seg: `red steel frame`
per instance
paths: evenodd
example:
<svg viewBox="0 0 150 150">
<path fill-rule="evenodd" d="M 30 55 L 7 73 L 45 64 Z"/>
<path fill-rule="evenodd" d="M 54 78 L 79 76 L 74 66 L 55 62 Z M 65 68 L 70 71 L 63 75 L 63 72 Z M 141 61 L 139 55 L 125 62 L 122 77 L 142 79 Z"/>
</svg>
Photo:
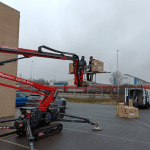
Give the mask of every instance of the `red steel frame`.
<svg viewBox="0 0 150 150">
<path fill-rule="evenodd" d="M 16 89 L 24 91 L 33 93 L 41 95 L 44 95 L 44 97 L 42 101 L 41 101 L 39 105 L 39 109 L 42 111 L 47 111 L 47 109 L 49 105 L 53 100 L 54 102 L 54 95 L 56 91 L 57 88 L 56 87 L 54 88 L 42 85 L 28 80 L 21 78 L 17 77 L 1 72 L 0 73 L 0 77 L 14 81 L 29 85 L 33 86 L 41 92 L 37 92 L 21 88 L 10 85 L 4 84 L 5 83 L 0 83 L 0 85 Z M 44 90 L 46 90 L 46 91 L 50 93 L 48 94 L 44 94 Z"/>
<path fill-rule="evenodd" d="M 78 65 L 79 61 L 78 56 L 74 57 L 65 56 L 64 54 L 72 55 L 76 55 L 71 53 L 56 51 L 58 50 L 54 50 L 45 46 L 41 46 L 39 51 L 32 50 L 20 48 L 12 47 L 8 46 L 0 45 L 0 52 L 5 53 L 17 54 L 22 55 L 28 58 L 33 56 L 40 57 L 50 58 L 66 60 L 70 60 L 74 61 L 74 83 L 78 86 L 82 86 L 83 76 L 83 70 L 82 68 L 79 74 L 79 67 Z M 30 90 L 24 89 L 10 85 L 4 84 L 5 83 L 0 83 L 0 85 L 16 89 L 28 92 L 39 94 L 44 96 L 43 100 L 41 101 L 39 105 L 39 109 L 42 111 L 47 111 L 49 104 L 53 101 L 57 91 L 56 92 L 57 88 L 45 86 L 34 82 L 11 75 L 1 72 L 0 73 L 0 77 L 14 81 L 33 86 L 41 92 L 30 91 L 32 90 Z M 42 47 L 60 54 L 42 52 L 41 49 Z M 46 90 L 46 92 L 43 91 Z"/>
<path fill-rule="evenodd" d="M 71 60 L 74 61 L 74 81 L 75 85 L 80 86 L 82 86 L 83 76 L 84 72 L 83 74 L 83 69 L 82 69 L 80 74 L 78 74 L 78 61 L 79 63 L 78 57 L 75 61 L 75 58 L 72 57 L 72 58 L 66 59 L 69 58 L 62 53 L 64 52 L 61 52 L 62 56 L 61 54 L 62 57 L 59 57 L 52 55 L 56 53 L 49 53 L 41 52 L 34 50 L 20 48 L 12 47 L 8 46 L 0 45 L 0 52 L 5 53 L 17 54 L 22 55 L 28 58 L 36 56 L 35 57 L 53 58 L 54 59 L 69 60 L 73 59 Z M 59 51 L 58 53 L 60 53 Z M 16 51 L 13 51 L 14 50 Z"/>
</svg>

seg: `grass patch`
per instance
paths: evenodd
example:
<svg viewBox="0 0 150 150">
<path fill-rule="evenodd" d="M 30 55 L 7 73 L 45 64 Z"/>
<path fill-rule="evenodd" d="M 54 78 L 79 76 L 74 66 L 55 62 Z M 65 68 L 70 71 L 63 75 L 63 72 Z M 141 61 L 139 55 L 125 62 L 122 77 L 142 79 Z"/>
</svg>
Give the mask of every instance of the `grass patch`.
<svg viewBox="0 0 150 150">
<path fill-rule="evenodd" d="M 87 98 L 72 98 L 64 97 L 67 101 L 68 102 L 80 103 L 84 103 L 99 104 L 105 104 L 114 105 L 118 105 L 119 104 L 116 100 L 112 99 L 105 99 L 101 98 L 103 99 L 93 98 L 95 97 Z"/>
<path fill-rule="evenodd" d="M 113 94 L 111 97 L 113 101 L 115 101 L 119 103 L 124 103 L 125 101 L 124 94 L 116 95 L 118 94 Z"/>
</svg>

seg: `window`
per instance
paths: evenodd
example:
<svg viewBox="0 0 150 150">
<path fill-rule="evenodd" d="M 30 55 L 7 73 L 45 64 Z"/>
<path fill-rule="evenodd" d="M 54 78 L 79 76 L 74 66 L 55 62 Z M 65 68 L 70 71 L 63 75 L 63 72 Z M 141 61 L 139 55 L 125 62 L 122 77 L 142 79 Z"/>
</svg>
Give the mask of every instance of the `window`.
<svg viewBox="0 0 150 150">
<path fill-rule="evenodd" d="M 16 93 L 16 97 L 26 97 L 26 95 L 22 93 Z"/>
</svg>

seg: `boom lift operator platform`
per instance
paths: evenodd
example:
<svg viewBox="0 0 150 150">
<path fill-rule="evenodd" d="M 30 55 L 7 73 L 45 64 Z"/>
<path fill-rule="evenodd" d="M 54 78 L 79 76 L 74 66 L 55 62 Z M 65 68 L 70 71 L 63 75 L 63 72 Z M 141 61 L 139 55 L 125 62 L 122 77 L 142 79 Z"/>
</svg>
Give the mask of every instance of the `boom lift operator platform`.
<svg viewBox="0 0 150 150">
<path fill-rule="evenodd" d="M 31 150 L 34 150 L 34 139 L 40 139 L 50 135 L 52 135 L 61 131 L 63 127 L 64 126 L 60 123 L 54 123 L 58 121 L 61 122 L 88 123 L 94 126 L 94 130 L 98 130 L 100 131 L 104 129 L 98 127 L 98 124 L 91 122 L 89 119 L 65 114 L 66 108 L 61 106 L 57 106 L 51 105 L 51 102 L 55 101 L 58 91 L 57 93 L 57 88 L 50 87 L 39 84 L 28 80 L 17 77 L 1 72 L 0 73 L 0 77 L 10 80 L 18 82 L 32 86 L 39 90 L 37 92 L 26 89 L 24 89 L 17 87 L 13 86 L 2 83 L 0 83 L 1 86 L 4 86 L 24 91 L 37 94 L 44 95 L 44 97 L 40 103 L 39 102 L 39 107 L 24 107 L 20 108 L 21 114 L 18 119 L 4 120 L 0 121 L 0 123 L 14 121 L 14 126 L 0 126 L 0 129 L 16 129 L 16 132 L 19 136 L 26 135 L 28 139 L 30 147 Z M 58 51 L 53 49 L 46 46 L 42 46 L 38 47 L 38 51 L 34 50 L 25 49 L 19 48 L 14 48 L 7 46 L 0 45 L 0 52 L 5 53 L 7 53 L 23 55 L 24 56 L 20 58 L 16 58 L 3 61 L 0 62 L 0 65 L 2 65 L 21 59 L 33 57 L 39 57 L 50 58 L 66 60 L 72 60 L 74 63 L 74 77 L 75 81 L 74 82 L 78 87 L 83 85 L 83 68 L 80 73 L 78 73 L 79 67 L 82 68 L 79 65 L 79 58 L 76 54 L 72 53 Z M 44 48 L 53 52 L 53 53 L 44 52 L 43 53 L 42 48 Z M 65 119 L 64 120 L 64 116 L 70 117 L 72 118 L 76 118 L 76 120 L 72 119 L 71 120 Z"/>
</svg>

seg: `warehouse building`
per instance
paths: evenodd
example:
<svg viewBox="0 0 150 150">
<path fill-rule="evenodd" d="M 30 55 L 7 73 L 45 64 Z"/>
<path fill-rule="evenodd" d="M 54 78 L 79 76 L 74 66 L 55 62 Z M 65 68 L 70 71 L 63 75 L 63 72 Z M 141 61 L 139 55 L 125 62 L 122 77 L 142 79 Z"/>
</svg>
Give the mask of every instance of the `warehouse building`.
<svg viewBox="0 0 150 150">
<path fill-rule="evenodd" d="M 68 82 L 66 81 L 62 81 L 58 82 L 50 82 L 50 85 L 68 85 Z"/>
<path fill-rule="evenodd" d="M 20 12 L 0 2 L 0 45 L 15 47 L 18 47 L 19 37 L 19 28 Z M 6 87 L 0 86 L 0 118 L 4 117 L 13 116 L 15 115 L 15 109 L 16 95 L 16 91 L 17 90 Z M 16 76 L 17 76 L 17 62 L 11 62 L 13 63 L 8 63 L 3 66 L 0 66 L 0 72 L 2 72 Z M 6 60 L 14 58 L 17 58 L 18 56 L 14 54 L 10 54 L 0 53 L 0 61 Z M 0 83 L 4 83 L 9 85 L 16 86 L 16 82 L 9 80 L 1 78 L 0 79 Z"/>
<path fill-rule="evenodd" d="M 148 82 L 139 78 L 136 77 L 128 74 L 125 74 L 121 76 L 121 84 L 124 85 L 143 85 L 150 84 L 150 82 Z"/>
</svg>

